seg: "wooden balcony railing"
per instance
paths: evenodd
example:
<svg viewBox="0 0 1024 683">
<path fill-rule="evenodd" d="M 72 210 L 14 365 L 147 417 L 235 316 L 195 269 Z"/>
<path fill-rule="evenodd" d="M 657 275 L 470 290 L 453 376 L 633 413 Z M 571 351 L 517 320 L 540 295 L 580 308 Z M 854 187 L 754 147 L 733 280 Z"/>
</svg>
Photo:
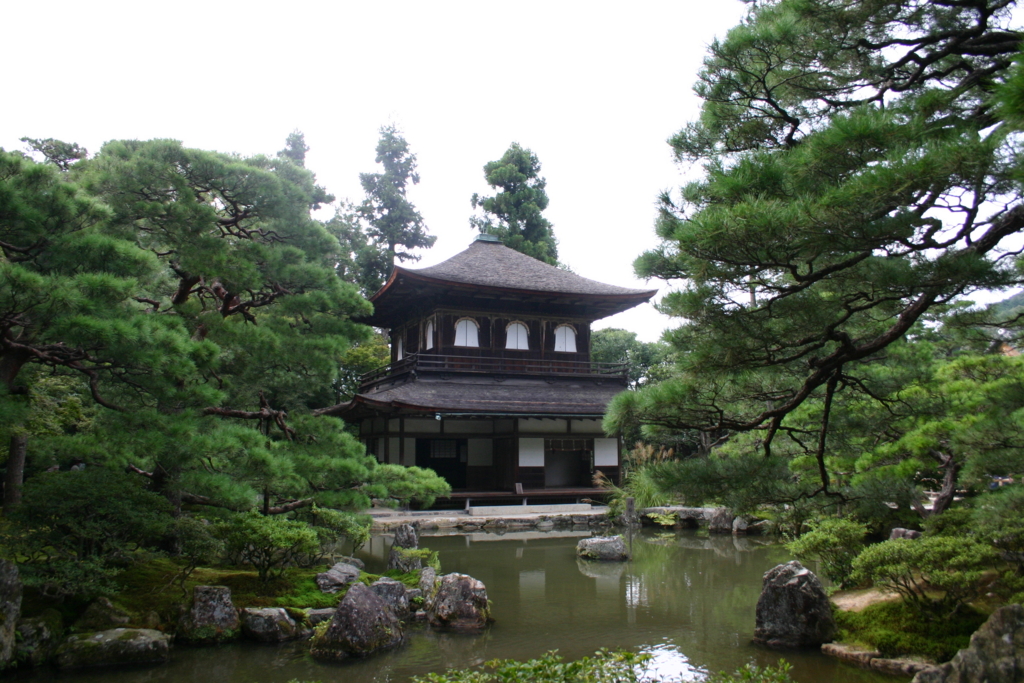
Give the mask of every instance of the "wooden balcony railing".
<svg viewBox="0 0 1024 683">
<path fill-rule="evenodd" d="M 364 388 L 383 379 L 413 371 L 469 373 L 507 375 L 559 376 L 576 376 L 585 375 L 621 379 L 626 380 L 627 369 L 625 363 L 605 363 L 545 358 L 541 359 L 429 354 L 411 354 L 402 360 L 383 366 L 361 376 L 361 384 Z"/>
</svg>

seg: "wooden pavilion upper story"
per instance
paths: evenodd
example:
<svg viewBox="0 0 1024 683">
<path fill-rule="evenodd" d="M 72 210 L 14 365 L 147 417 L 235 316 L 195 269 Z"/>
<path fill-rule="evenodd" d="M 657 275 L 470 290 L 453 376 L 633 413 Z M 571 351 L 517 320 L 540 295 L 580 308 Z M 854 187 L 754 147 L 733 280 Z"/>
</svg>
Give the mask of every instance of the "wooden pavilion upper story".
<svg viewBox="0 0 1024 683">
<path fill-rule="evenodd" d="M 608 401 L 627 386 L 625 366 L 590 361 L 591 323 L 649 300 L 656 291 L 629 289 L 590 280 L 544 263 L 503 246 L 494 236 L 480 234 L 468 249 L 438 265 L 421 269 L 395 268 L 386 285 L 371 298 L 376 312 L 362 321 L 388 330 L 391 342 L 391 363 L 363 377 L 359 393 L 337 413 L 360 426 L 360 436 L 380 461 L 429 467 L 448 480 L 457 498 L 510 496 L 519 490 L 533 498 L 570 498 L 596 493 L 591 480 L 596 469 L 617 481 L 621 446 L 617 439 L 605 437 L 600 425 Z"/>
</svg>

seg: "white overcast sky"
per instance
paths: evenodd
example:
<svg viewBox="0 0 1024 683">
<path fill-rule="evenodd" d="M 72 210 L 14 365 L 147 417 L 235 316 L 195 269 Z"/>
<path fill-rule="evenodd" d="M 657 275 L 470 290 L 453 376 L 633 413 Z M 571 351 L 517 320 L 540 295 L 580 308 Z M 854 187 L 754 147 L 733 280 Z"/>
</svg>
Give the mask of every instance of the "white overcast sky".
<svg viewBox="0 0 1024 683">
<path fill-rule="evenodd" d="M 553 222 L 561 259 L 581 275 L 620 286 L 667 289 L 664 282 L 643 283 L 633 275 L 632 260 L 656 244 L 653 222 L 658 191 L 678 186 L 685 171 L 674 164 L 666 139 L 698 114 L 698 101 L 691 89 L 709 43 L 739 21 L 747 7 L 737 0 L 693 0 L 620 2 L 551 0 L 509 2 L 301 2 L 105 2 L 0 1 L 5 54 L 5 101 L 0 109 L 0 148 L 24 149 L 19 137 L 52 137 L 81 144 L 94 152 L 109 139 L 175 138 L 192 147 L 243 154 L 276 153 L 292 130 L 302 130 L 311 148 L 306 164 L 337 197 L 361 200 L 358 173 L 376 170 L 374 150 L 381 125 L 397 123 L 418 158 L 421 183 L 409 192 L 438 242 L 415 267 L 435 264 L 464 249 L 475 235 L 468 224 L 471 194 L 488 192 L 481 168 L 515 141 L 536 152 L 548 183 L 548 218 Z M 631 329 L 652 342 L 673 322 L 646 305 L 597 324 Z"/>
</svg>

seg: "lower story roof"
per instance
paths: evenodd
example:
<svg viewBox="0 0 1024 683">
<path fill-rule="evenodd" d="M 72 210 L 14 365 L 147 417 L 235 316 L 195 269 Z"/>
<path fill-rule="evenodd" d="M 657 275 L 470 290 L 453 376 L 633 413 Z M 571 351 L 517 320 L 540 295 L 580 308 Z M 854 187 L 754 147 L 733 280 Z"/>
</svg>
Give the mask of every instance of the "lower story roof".
<svg viewBox="0 0 1024 683">
<path fill-rule="evenodd" d="M 356 395 L 350 402 L 322 412 L 353 420 L 375 415 L 401 413 L 449 413 L 490 415 L 536 415 L 598 417 L 603 415 L 608 404 L 615 395 L 626 389 L 620 382 L 612 380 L 597 381 L 557 380 L 497 379 L 492 377 L 433 380 L 414 379 L 397 385 L 375 387 L 372 392 Z"/>
</svg>

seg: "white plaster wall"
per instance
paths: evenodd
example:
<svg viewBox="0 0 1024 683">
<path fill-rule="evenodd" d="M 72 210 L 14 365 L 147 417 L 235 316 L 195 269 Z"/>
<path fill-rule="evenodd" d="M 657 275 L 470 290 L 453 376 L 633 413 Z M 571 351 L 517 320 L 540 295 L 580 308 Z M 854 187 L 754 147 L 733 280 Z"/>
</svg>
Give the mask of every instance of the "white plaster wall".
<svg viewBox="0 0 1024 683">
<path fill-rule="evenodd" d="M 595 457 L 595 467 L 608 466 L 619 466 L 618 458 L 617 439 L 611 438 L 598 438 L 594 439 Z"/>
<path fill-rule="evenodd" d="M 468 439 L 468 466 L 489 466 L 493 464 L 493 441 L 490 439 Z"/>
<path fill-rule="evenodd" d="M 544 438 L 519 438 L 519 466 L 524 467 L 544 467 Z"/>
</svg>

